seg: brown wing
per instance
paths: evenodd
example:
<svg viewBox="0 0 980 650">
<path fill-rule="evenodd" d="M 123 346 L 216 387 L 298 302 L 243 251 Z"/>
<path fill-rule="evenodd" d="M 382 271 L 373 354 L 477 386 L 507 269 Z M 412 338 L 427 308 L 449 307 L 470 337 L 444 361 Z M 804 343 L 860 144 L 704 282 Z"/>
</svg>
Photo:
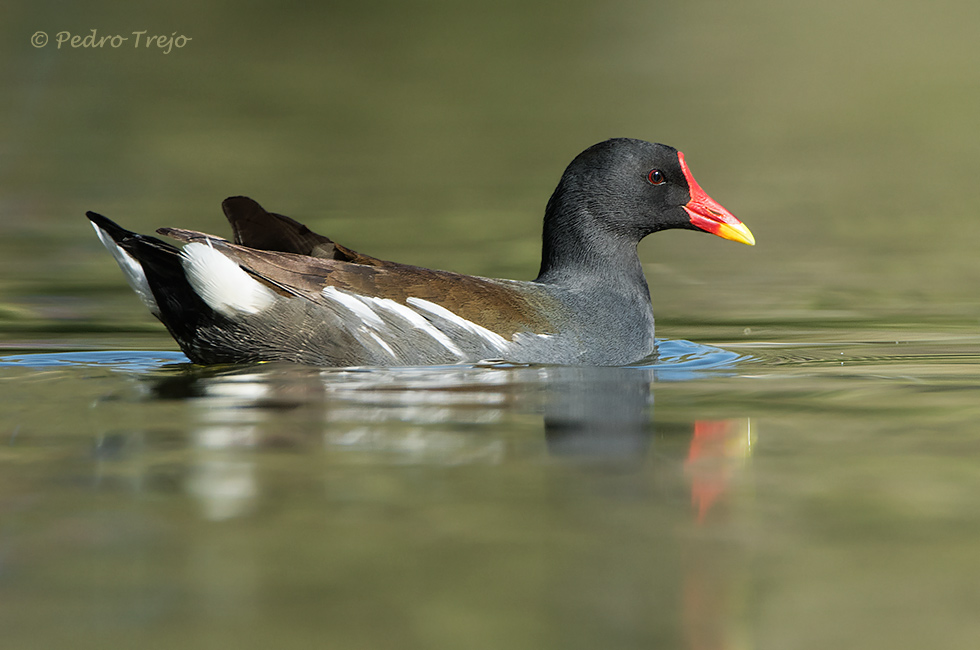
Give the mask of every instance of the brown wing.
<svg viewBox="0 0 980 650">
<path fill-rule="evenodd" d="M 326 302 L 321 291 L 328 286 L 364 296 L 387 298 L 403 304 L 411 297 L 423 299 L 444 307 L 460 317 L 478 324 L 507 338 L 518 332 L 552 333 L 551 324 L 544 314 L 556 312 L 558 306 L 553 299 L 531 283 L 504 282 L 490 279 L 382 261 L 377 265 L 368 265 L 246 248 L 226 243 L 221 249 L 253 275 L 279 289 L 318 303 Z"/>
<path fill-rule="evenodd" d="M 235 243 L 251 248 L 270 251 L 287 252 L 327 259 L 333 259 L 371 265 L 380 261 L 374 258 L 364 255 L 333 242 L 330 238 L 313 232 L 306 226 L 286 216 L 266 211 L 262 206 L 250 198 L 242 196 L 226 198 L 221 207 L 233 230 Z"/>
<path fill-rule="evenodd" d="M 316 303 L 326 303 L 321 290 L 328 286 L 366 296 L 387 298 L 403 304 L 411 297 L 423 299 L 444 307 L 460 317 L 478 324 L 507 338 L 518 332 L 552 333 L 552 326 L 545 314 L 558 312 L 560 306 L 536 284 L 523 282 L 503 281 L 389 262 L 358 253 L 340 245 L 288 217 L 267 212 L 254 201 L 245 197 L 231 197 L 222 204 L 235 233 L 235 243 L 201 232 L 172 228 L 161 228 L 156 232 L 184 242 L 207 242 L 233 258 L 248 272 L 281 294 L 297 296 Z"/>
</svg>

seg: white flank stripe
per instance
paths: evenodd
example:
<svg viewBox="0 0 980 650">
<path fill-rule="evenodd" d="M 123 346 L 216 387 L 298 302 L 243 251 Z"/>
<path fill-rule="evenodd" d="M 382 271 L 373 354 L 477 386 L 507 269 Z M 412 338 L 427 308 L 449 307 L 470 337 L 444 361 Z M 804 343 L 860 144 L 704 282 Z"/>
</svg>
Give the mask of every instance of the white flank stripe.
<svg viewBox="0 0 980 650">
<path fill-rule="evenodd" d="M 342 292 L 335 287 L 331 286 L 327 286 L 322 291 L 324 296 L 339 303 L 352 312 L 367 324 L 376 328 L 385 326 L 383 320 L 366 304 L 357 298 L 359 296 Z"/>
<path fill-rule="evenodd" d="M 453 354 L 462 359 L 464 353 L 442 331 L 438 329 L 428 320 L 408 307 L 389 299 L 379 298 L 364 298 L 374 303 L 375 307 L 402 318 L 415 328 L 430 336 Z"/>
<path fill-rule="evenodd" d="M 206 244 L 196 242 L 185 245 L 182 251 L 182 261 L 187 278 L 193 289 L 212 309 L 229 317 L 242 314 L 256 314 L 269 306 L 275 301 L 275 293 L 250 276 L 233 261 L 212 247 L 210 242 Z"/>
<path fill-rule="evenodd" d="M 397 357 L 391 347 L 376 333 L 372 331 L 368 331 L 368 333 L 382 348 L 388 352 L 392 359 L 396 359 Z"/>
<path fill-rule="evenodd" d="M 144 270 L 139 262 L 113 240 L 110 235 L 97 226 L 94 222 L 90 222 L 100 240 L 105 247 L 113 256 L 123 272 L 128 283 L 151 313 L 159 317 L 160 310 L 151 290 Z"/>
<path fill-rule="evenodd" d="M 455 324 L 481 337 L 500 352 L 507 351 L 508 341 L 498 334 L 460 317 L 442 306 L 419 298 L 409 297 L 406 302 L 416 307 Z"/>
</svg>

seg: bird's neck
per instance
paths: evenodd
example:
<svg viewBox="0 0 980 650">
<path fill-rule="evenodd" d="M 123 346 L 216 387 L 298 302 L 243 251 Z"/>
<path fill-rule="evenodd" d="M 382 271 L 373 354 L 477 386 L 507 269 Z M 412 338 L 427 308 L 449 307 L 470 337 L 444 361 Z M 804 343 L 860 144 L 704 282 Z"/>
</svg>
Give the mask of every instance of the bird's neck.
<svg viewBox="0 0 980 650">
<path fill-rule="evenodd" d="M 581 206 L 570 210 L 556 210 L 552 200 L 549 204 L 544 224 L 542 258 L 539 274 L 535 281 L 540 283 L 572 287 L 581 285 L 604 286 L 622 291 L 631 289 L 649 299 L 646 281 L 637 253 L 637 241 L 622 234 L 611 232 L 603 226 L 604 221 Z"/>
</svg>

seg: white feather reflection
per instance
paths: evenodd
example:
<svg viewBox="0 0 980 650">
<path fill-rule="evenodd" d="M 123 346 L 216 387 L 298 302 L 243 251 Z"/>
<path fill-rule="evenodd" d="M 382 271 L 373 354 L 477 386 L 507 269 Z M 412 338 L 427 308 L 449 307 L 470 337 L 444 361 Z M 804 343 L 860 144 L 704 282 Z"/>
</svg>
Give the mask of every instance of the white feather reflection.
<svg viewBox="0 0 980 650">
<path fill-rule="evenodd" d="M 331 454 L 342 452 L 347 462 L 401 465 L 498 465 L 526 455 L 575 457 L 594 461 L 641 463 L 649 460 L 654 428 L 652 388 L 662 373 L 662 367 L 595 368 L 591 367 L 535 367 L 488 363 L 479 365 L 390 369 L 317 369 L 286 364 L 200 369 L 166 377 L 155 387 L 160 396 L 191 398 L 195 422 L 192 429 L 194 464 L 185 488 L 200 501 L 203 513 L 210 519 L 225 519 L 250 513 L 261 495 L 257 462 L 270 458 L 258 450 L 283 447 Z"/>
<path fill-rule="evenodd" d="M 263 398 L 269 391 L 269 386 L 260 373 L 226 377 L 226 381 L 208 382 L 203 387 L 204 398 L 194 402 L 199 425 L 191 430 L 192 449 L 194 457 L 185 489 L 197 498 L 205 518 L 216 521 L 234 518 L 250 513 L 260 490 L 256 477 L 254 460 L 240 455 L 239 450 L 256 447 L 261 439 L 260 426 L 269 416 L 261 409 L 242 409 L 243 405 L 253 404 Z"/>
</svg>

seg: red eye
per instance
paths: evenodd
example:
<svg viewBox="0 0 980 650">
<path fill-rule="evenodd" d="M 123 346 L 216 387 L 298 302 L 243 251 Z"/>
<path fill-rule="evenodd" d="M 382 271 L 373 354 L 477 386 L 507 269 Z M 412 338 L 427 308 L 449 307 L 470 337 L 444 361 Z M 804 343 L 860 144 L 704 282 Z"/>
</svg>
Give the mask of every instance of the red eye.
<svg viewBox="0 0 980 650">
<path fill-rule="evenodd" d="M 649 172 L 648 177 L 649 182 L 654 185 L 660 185 L 666 182 L 666 177 L 659 169 L 654 169 Z"/>
</svg>

